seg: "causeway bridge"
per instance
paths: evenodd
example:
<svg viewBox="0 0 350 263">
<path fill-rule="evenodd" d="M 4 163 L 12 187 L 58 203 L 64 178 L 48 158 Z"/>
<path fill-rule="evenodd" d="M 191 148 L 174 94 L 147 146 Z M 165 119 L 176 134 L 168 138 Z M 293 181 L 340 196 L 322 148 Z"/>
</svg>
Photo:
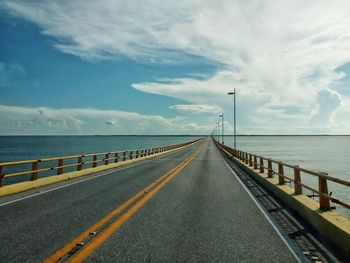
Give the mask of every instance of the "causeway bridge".
<svg viewBox="0 0 350 263">
<path fill-rule="evenodd" d="M 328 193 L 327 183 L 333 177 L 313 173 L 319 180 L 319 188 L 315 189 L 320 197 L 317 202 L 302 194 L 302 188 L 312 188 L 303 184 L 300 173 L 308 170 L 291 166 L 293 176 L 288 175 L 284 164 L 229 148 L 220 144 L 209 136 L 197 141 L 176 145 L 153 148 L 25 161 L 0 164 L 0 262 L 350 262 L 350 221 L 331 210 L 332 202 L 347 207 L 346 200 L 337 200 Z M 9 182 L 12 178 L 23 178 L 23 180 Z M 346 181 L 337 181 L 344 185 L 350 184 Z M 52 172 L 51 176 L 40 176 Z"/>
</svg>

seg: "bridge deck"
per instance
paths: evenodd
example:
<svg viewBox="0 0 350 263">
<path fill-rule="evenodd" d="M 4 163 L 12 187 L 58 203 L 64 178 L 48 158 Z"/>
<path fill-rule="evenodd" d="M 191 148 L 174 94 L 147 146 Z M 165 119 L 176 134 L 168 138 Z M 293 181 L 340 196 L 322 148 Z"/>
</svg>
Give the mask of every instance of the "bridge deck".
<svg viewBox="0 0 350 263">
<path fill-rule="evenodd" d="M 231 261 L 254 262 L 262 261 L 271 262 L 292 262 L 296 260 L 292 253 L 249 195 L 237 180 L 212 142 L 208 139 L 201 144 L 197 144 L 182 150 L 126 168 L 121 168 L 102 176 L 88 176 L 73 182 L 61 184 L 58 190 L 57 185 L 41 189 L 42 193 L 28 198 L 34 192 L 27 192 L 25 198 L 17 201 L 18 195 L 1 200 L 0 209 L 0 262 L 39 262 L 50 256 L 144 188 L 182 162 L 201 147 L 198 155 L 159 190 L 149 201 L 144 204 L 99 246 L 84 258 L 88 262 L 132 262 L 150 262 L 154 261 L 169 262 L 174 261 L 227 262 Z"/>
</svg>

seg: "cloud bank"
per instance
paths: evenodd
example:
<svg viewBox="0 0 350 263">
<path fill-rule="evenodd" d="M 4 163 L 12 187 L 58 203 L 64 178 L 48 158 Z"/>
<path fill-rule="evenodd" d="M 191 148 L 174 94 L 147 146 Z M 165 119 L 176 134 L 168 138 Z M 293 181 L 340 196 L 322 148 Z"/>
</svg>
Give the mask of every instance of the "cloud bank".
<svg viewBox="0 0 350 263">
<path fill-rule="evenodd" d="M 277 133 L 284 130 L 279 127 L 289 127 L 298 133 L 321 132 L 338 132 L 341 126 L 343 132 L 350 133 L 345 114 L 347 110 L 349 98 L 335 90 L 345 73 L 336 70 L 350 61 L 350 2 L 346 0 L 293 1 L 257 0 L 240 1 L 236 0 L 224 0 L 214 1 L 204 0 L 178 1 L 175 6 L 173 1 L 87 1 L 4 1 L 4 8 L 10 13 L 39 25 L 43 33 L 56 39 L 55 46 L 58 50 L 90 60 L 116 59 L 126 57 L 139 61 L 151 63 L 182 63 L 194 55 L 222 65 L 209 78 L 200 80 L 189 78 L 172 80 L 168 82 L 154 82 L 136 83 L 132 86 L 140 91 L 177 98 L 194 104 L 220 106 L 226 113 L 232 110 L 232 99 L 225 94 L 236 87 L 239 113 L 238 121 L 241 132 L 262 131 Z"/>
<path fill-rule="evenodd" d="M 199 104 L 181 104 L 179 105 L 173 105 L 168 108 L 170 108 L 178 111 L 194 113 L 195 114 L 202 114 L 200 113 L 209 114 L 217 114 L 223 110 L 219 107 L 211 105 Z"/>
<path fill-rule="evenodd" d="M 137 135 L 148 134 L 162 135 L 163 134 L 210 134 L 213 125 L 205 125 L 197 123 L 182 117 L 168 118 L 158 115 L 147 115 L 131 112 L 111 110 L 103 110 L 88 108 L 56 109 L 44 107 L 20 107 L 0 105 L 0 129 L 2 135 L 43 134 L 61 135 L 90 134 L 120 135 L 125 134 Z"/>
</svg>

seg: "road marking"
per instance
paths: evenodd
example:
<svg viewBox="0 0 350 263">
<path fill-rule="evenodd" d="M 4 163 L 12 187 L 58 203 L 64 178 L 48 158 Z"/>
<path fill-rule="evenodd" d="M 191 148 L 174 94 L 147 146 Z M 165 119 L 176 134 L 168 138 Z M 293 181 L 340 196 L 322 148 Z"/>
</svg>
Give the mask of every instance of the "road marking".
<svg viewBox="0 0 350 263">
<path fill-rule="evenodd" d="M 174 151 L 170 152 L 158 157 L 154 158 L 150 159 L 152 160 L 145 161 L 124 167 L 114 169 L 104 172 L 100 173 L 96 173 L 96 175 L 94 175 L 94 173 L 86 176 L 92 176 L 87 178 L 79 180 L 80 177 L 77 178 L 78 180 L 74 182 L 71 182 L 61 186 L 56 187 L 36 193 L 34 193 L 30 195 L 22 197 L 6 202 L 0 204 L 0 207 L 15 203 L 20 201 L 51 192 L 57 190 L 71 186 L 76 184 L 95 179 L 108 174 L 121 171 L 124 170 L 137 166 L 145 164 L 162 158 L 162 157 L 166 157 L 166 156 L 179 150 L 180 149 L 175 149 Z M 68 181 L 64 181 L 62 182 L 66 182 Z"/>
<path fill-rule="evenodd" d="M 227 160 L 223 159 L 226 165 L 237 180 L 248 194 L 253 201 L 262 213 L 273 228 L 277 233 L 280 238 L 282 239 L 285 244 L 297 261 L 297 262 L 301 263 L 302 262 L 290 245 L 289 243 L 276 225 L 272 219 L 268 214 L 265 209 L 258 201 L 239 177 L 226 161 Z"/>
<path fill-rule="evenodd" d="M 133 196 L 87 230 L 82 233 L 76 238 L 45 260 L 44 263 L 50 263 L 59 261 L 63 257 L 77 245 L 82 242 L 90 233 L 95 232 L 102 227 L 121 212 L 125 211 L 113 221 L 98 235 L 74 254 L 66 260 L 69 262 L 82 262 L 87 257 L 111 235 L 116 231 L 135 213 L 148 201 L 168 182 L 191 162 L 198 154 L 202 148 L 201 146 L 198 150 L 193 153 L 185 160 L 152 183 L 144 189 Z"/>
</svg>

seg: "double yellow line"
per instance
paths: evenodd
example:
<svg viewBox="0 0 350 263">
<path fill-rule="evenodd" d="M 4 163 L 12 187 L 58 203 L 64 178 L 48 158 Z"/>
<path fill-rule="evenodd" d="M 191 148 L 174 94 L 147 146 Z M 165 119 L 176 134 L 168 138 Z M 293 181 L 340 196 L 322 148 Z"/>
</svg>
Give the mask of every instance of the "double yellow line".
<svg viewBox="0 0 350 263">
<path fill-rule="evenodd" d="M 184 161 L 149 185 L 144 189 L 140 191 L 99 221 L 81 234 L 62 248 L 43 261 L 49 263 L 61 261 L 66 262 L 81 262 L 86 258 L 107 239 L 116 231 L 135 213 L 148 201 L 168 182 L 185 167 L 198 155 L 202 147 L 193 153 Z M 92 235 L 94 235 L 102 228 L 104 229 L 84 245 L 83 242 Z M 77 244 L 82 245 L 74 254 L 69 255 L 73 250 L 77 248 Z"/>
</svg>

